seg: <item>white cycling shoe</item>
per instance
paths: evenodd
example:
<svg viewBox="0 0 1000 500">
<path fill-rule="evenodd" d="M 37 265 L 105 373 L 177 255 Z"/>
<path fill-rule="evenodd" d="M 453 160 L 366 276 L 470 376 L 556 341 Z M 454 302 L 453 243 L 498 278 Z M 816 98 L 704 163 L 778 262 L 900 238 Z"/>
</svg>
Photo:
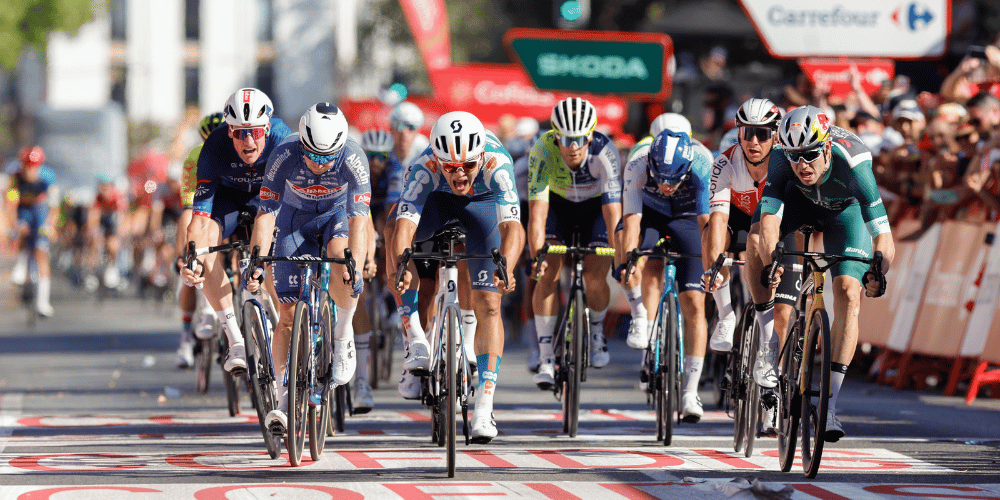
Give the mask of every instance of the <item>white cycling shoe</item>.
<svg viewBox="0 0 1000 500">
<path fill-rule="evenodd" d="M 39 300 L 36 305 L 36 311 L 40 316 L 48 318 L 54 316 L 54 309 L 50 302 Z"/>
<path fill-rule="evenodd" d="M 543 359 L 539 365 L 537 373 L 534 375 L 533 380 L 540 390 L 551 390 L 554 385 L 554 358 L 550 356 Z"/>
<path fill-rule="evenodd" d="M 28 259 L 18 257 L 15 262 L 15 264 L 11 272 L 10 277 L 11 282 L 15 285 L 20 286 L 24 285 L 27 281 L 28 269 Z"/>
<path fill-rule="evenodd" d="M 608 365 L 610 361 L 610 354 L 606 345 L 605 335 L 600 330 L 592 329 L 590 347 L 590 365 L 595 368 L 602 368 Z M 603 326 L 599 328 L 603 330 Z"/>
<path fill-rule="evenodd" d="M 776 341 L 773 345 L 761 344 L 760 348 L 757 353 L 753 371 L 754 380 L 761 388 L 772 388 L 776 387 L 778 381 L 775 368 L 777 361 L 777 345 Z"/>
<path fill-rule="evenodd" d="M 365 414 L 371 411 L 373 407 L 373 397 L 372 390 L 366 379 L 355 379 L 354 392 L 352 399 L 354 413 L 359 414 Z"/>
<path fill-rule="evenodd" d="M 346 385 L 354 376 L 357 361 L 356 356 L 355 347 L 353 339 L 347 339 L 345 340 L 334 340 L 333 379 L 333 383 L 337 385 Z"/>
<path fill-rule="evenodd" d="M 246 370 L 247 366 L 245 350 L 245 344 L 231 345 L 223 366 L 227 372 L 241 371 Z"/>
<path fill-rule="evenodd" d="M 732 348 L 734 332 L 737 321 L 735 311 L 718 321 L 710 339 L 709 346 L 712 351 L 722 353 L 729 352 Z"/>
<path fill-rule="evenodd" d="M 420 399 L 421 391 L 421 381 L 420 377 L 415 375 L 404 369 L 398 384 L 398 392 L 404 399 L 411 400 L 415 400 Z"/>
<path fill-rule="evenodd" d="M 186 340 L 181 341 L 175 355 L 175 362 L 177 367 L 183 369 L 188 368 L 194 365 L 194 355 L 193 351 L 194 347 L 194 341 L 185 339 Z"/>
<path fill-rule="evenodd" d="M 429 342 L 425 339 L 412 341 L 407 348 L 404 363 L 404 369 L 418 376 L 426 375 L 429 371 Z"/>
<path fill-rule="evenodd" d="M 481 407 L 477 404 L 473 416 L 473 423 L 470 442 L 474 444 L 487 444 L 499 434 L 493 417 L 492 408 L 485 406 Z"/>
<path fill-rule="evenodd" d="M 824 441 L 832 443 L 839 441 L 845 434 L 841 423 L 837 417 L 835 412 L 831 407 L 827 413 L 826 431 L 824 435 Z"/>
<path fill-rule="evenodd" d="M 266 417 L 267 427 L 273 436 L 284 436 L 287 431 L 287 417 L 286 412 L 280 409 L 274 409 L 269 412 Z"/>
<path fill-rule="evenodd" d="M 194 328 L 194 334 L 196 338 L 204 340 L 213 338 L 215 334 L 215 312 L 202 312 Z"/>
<path fill-rule="evenodd" d="M 703 406 L 699 396 L 696 392 L 685 392 L 682 396 L 682 421 L 686 423 L 695 423 L 699 422 L 703 415 Z"/>
<path fill-rule="evenodd" d="M 527 367 L 530 373 L 537 373 L 541 362 L 539 349 L 536 343 L 530 341 L 529 346 L 529 351 L 527 363 Z"/>
<path fill-rule="evenodd" d="M 762 433 L 769 436 L 777 436 L 776 408 L 765 408 L 764 410 L 762 426 Z"/>
<path fill-rule="evenodd" d="M 627 344 L 630 348 L 640 350 L 645 349 L 649 345 L 650 335 L 647 318 L 638 318 L 634 316 L 631 321 L 629 333 L 627 339 Z"/>
</svg>

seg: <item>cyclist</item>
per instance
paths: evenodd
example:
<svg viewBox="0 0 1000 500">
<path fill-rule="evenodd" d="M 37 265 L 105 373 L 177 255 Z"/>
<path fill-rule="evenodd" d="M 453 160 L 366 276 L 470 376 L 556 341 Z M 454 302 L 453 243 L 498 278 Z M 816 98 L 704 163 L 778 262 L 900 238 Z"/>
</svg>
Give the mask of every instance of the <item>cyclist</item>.
<svg viewBox="0 0 1000 500">
<path fill-rule="evenodd" d="M 524 243 L 524 232 L 519 220 L 519 200 L 510 157 L 495 135 L 487 132 L 478 118 L 468 112 L 454 111 L 442 115 L 431 128 L 432 144 L 409 168 L 405 177 L 403 193 L 396 209 L 396 219 L 390 223 L 389 269 L 396 269 L 401 253 L 415 241 L 428 240 L 436 230 L 455 219 L 467 230 L 466 250 L 475 254 L 488 254 L 492 248 L 499 248 L 509 264 L 507 285 L 501 280 L 493 263 L 487 260 L 468 260 L 468 273 L 460 273 L 460 279 L 471 286 L 474 311 L 479 321 L 475 343 L 478 372 L 478 385 L 471 435 L 472 443 L 487 444 L 498 434 L 493 417 L 493 402 L 504 346 L 504 330 L 500 316 L 501 296 L 513 291 L 516 283 L 511 272 Z M 396 290 L 397 296 L 418 283 L 408 269 L 401 284 Z M 420 324 L 414 307 L 408 307 L 400 313 L 411 316 L 403 322 Z M 419 341 L 411 337 L 411 348 Z M 419 332 L 415 327 L 411 335 Z"/>
<path fill-rule="evenodd" d="M 682 132 L 688 135 L 694 148 L 696 154 L 703 154 L 711 161 L 713 157 L 711 151 L 699 141 L 693 137 L 691 122 L 683 115 L 676 113 L 663 113 L 655 118 L 650 125 L 650 130 L 649 135 L 637 142 L 631 149 L 628 155 L 628 161 L 630 161 L 638 155 L 643 155 L 648 154 L 648 147 L 656 136 L 664 129 L 668 129 L 678 132 Z"/>
<path fill-rule="evenodd" d="M 403 170 L 399 163 L 392 155 L 394 141 L 391 134 L 383 130 L 371 129 L 362 134 L 360 146 L 367 157 L 372 180 L 371 199 L 371 213 L 373 224 L 373 231 L 369 233 L 369 244 L 368 255 L 372 262 L 369 268 L 372 275 L 365 274 L 364 278 L 374 278 L 377 270 L 376 242 L 378 235 L 383 233 L 388 204 L 398 199 L 401 190 Z M 372 332 L 365 300 L 361 300 L 358 305 L 360 309 L 354 318 L 355 332 L 365 332 L 355 335 L 356 350 L 358 359 L 354 383 L 353 407 L 356 413 L 368 413 L 373 407 L 373 398 L 371 386 L 368 380 L 370 353 L 370 343 Z M 373 293 L 371 289 L 365 289 L 365 294 Z M 381 296 L 374 300 L 383 300 Z"/>
<path fill-rule="evenodd" d="M 418 106 L 410 102 L 404 101 L 394 106 L 390 113 L 390 129 L 394 141 L 392 151 L 394 157 L 404 168 L 409 166 L 416 158 L 422 155 L 429 143 L 429 139 L 418 131 L 424 122 L 425 118 L 423 113 Z"/>
<path fill-rule="evenodd" d="M 88 212 L 88 232 L 91 244 L 90 253 L 91 266 L 96 272 L 96 268 L 101 259 L 101 251 L 105 253 L 105 265 L 102 276 L 104 284 L 107 288 L 115 288 L 119 285 L 120 275 L 117 263 L 118 254 L 121 248 L 121 237 L 119 233 L 119 226 L 125 215 L 128 203 L 126 197 L 116 186 L 114 178 L 111 174 L 105 173 L 98 178 L 98 190 L 91 208 Z M 96 278 L 89 278 L 93 282 L 89 285 L 96 289 L 98 284 Z"/>
<path fill-rule="evenodd" d="M 607 231 L 622 217 L 620 161 L 618 150 L 607 135 L 594 131 L 597 123 L 597 110 L 589 101 L 578 97 L 570 97 L 557 103 L 551 113 L 552 130 L 545 133 L 535 142 L 529 155 L 528 180 L 530 218 L 527 232 L 530 255 L 535 256 L 546 241 L 558 244 L 572 244 L 570 239 L 575 232 L 580 235 L 579 245 L 594 246 L 615 246 Z M 549 390 L 554 382 L 554 357 L 553 338 L 558 309 L 558 282 L 565 259 L 563 255 L 550 255 L 537 265 L 534 274 L 540 276 L 533 293 L 533 308 L 541 362 L 534 380 L 541 390 Z M 584 276 L 590 319 L 590 363 L 600 369 L 611 361 L 603 333 L 603 322 L 611 299 L 607 277 L 613 258 L 588 255 L 585 259 Z"/>
<path fill-rule="evenodd" d="M 211 315 L 215 313 L 208 307 L 202 311 L 201 320 L 196 328 L 192 326 L 192 320 L 199 301 L 204 306 L 208 305 L 203 292 L 193 287 L 184 286 L 183 281 L 178 281 L 178 302 L 181 309 L 182 329 L 175 362 L 179 368 L 186 368 L 193 365 L 193 349 L 195 342 L 195 335 L 199 338 L 210 338 L 213 333 Z M 197 164 L 203 144 L 198 144 L 191 151 L 183 163 L 180 187 L 182 211 L 177 220 L 177 232 L 175 238 L 175 255 L 184 256 L 188 240 L 187 229 L 192 218 L 194 198 L 198 180 L 197 173 Z M 225 123 L 225 117 L 220 111 L 204 116 L 199 125 L 199 132 L 203 142 L 213 130 Z M 179 262 L 178 270 L 182 267 Z"/>
<path fill-rule="evenodd" d="M 873 250 L 882 252 L 885 260 L 883 269 L 887 270 L 895 255 L 891 231 L 872 171 L 870 151 L 855 134 L 831 124 L 823 110 L 812 106 L 802 106 L 787 113 L 778 127 L 778 139 L 784 154 L 770 156 L 767 182 L 754 216 L 747 246 L 748 285 L 754 300 L 761 337 L 760 347 L 754 367 L 754 380 L 764 388 L 775 387 L 778 346 L 774 331 L 773 290 L 781 281 L 783 270 L 779 264 L 773 281 L 766 283 L 772 264 L 772 253 L 779 239 L 808 223 L 823 232 L 824 250 L 829 253 L 859 257 L 871 257 Z M 880 296 L 885 290 L 885 277 L 866 275 L 866 265 L 855 262 L 843 262 L 832 268 L 834 305 L 832 332 L 831 395 L 827 419 L 826 442 L 835 442 L 845 435 L 842 426 L 836 416 L 836 404 L 846 371 L 856 349 L 862 282 L 868 296 Z"/>
<path fill-rule="evenodd" d="M 266 178 L 260 190 L 260 208 L 257 213 L 251 245 L 260 246 L 262 255 L 268 255 L 275 227 L 277 232 L 274 255 L 284 257 L 325 254 L 332 257 L 343 257 L 346 247 L 356 256 L 367 255 L 370 226 L 370 179 L 367 161 L 360 145 L 348 136 L 348 124 L 342 111 L 330 103 L 322 102 L 311 106 L 299 120 L 299 134 L 292 134 L 279 144 L 268 161 Z M 337 318 L 333 330 L 333 384 L 346 385 L 354 375 L 356 364 L 353 318 L 364 283 L 358 270 L 352 278 L 344 265 L 332 265 L 329 295 L 334 300 Z M 275 262 L 271 271 L 279 303 L 279 321 L 272 340 L 272 357 L 277 380 L 284 379 L 292 332 L 294 309 L 300 295 L 300 269 L 293 262 Z M 283 430 L 287 425 L 287 386 L 279 383 L 278 406 L 266 416 L 268 427 L 280 426 Z M 255 276 L 243 280 L 248 291 L 255 293 L 259 290 L 257 278 L 263 276 L 263 268 L 246 271 Z M 349 283 L 354 278 L 353 289 Z"/>
<path fill-rule="evenodd" d="M 217 245 L 235 231 L 240 210 L 250 210 L 258 205 L 260 187 L 263 181 L 266 163 L 271 152 L 291 131 L 280 118 L 272 117 L 273 105 L 266 94 L 256 88 L 243 88 L 231 95 L 225 104 L 224 113 L 227 126 L 215 129 L 206 140 L 198 160 L 197 177 L 192 219 L 187 229 L 187 238 L 199 247 Z M 230 281 L 223 270 L 217 253 L 211 253 L 199 259 L 205 275 L 186 268 L 182 271 L 184 280 L 192 286 L 208 282 L 204 287 L 205 296 L 215 310 L 221 325 L 228 338 L 230 348 L 223 367 L 228 371 L 246 369 L 244 341 L 236 320 L 232 302 Z"/>
<path fill-rule="evenodd" d="M 635 248 L 650 249 L 662 236 L 670 236 L 675 249 L 682 254 L 699 254 L 701 250 L 700 228 L 708 222 L 709 178 L 710 163 L 703 155 L 696 155 L 690 138 L 686 133 L 663 129 L 652 142 L 647 155 L 639 155 L 626 165 L 624 177 L 623 203 L 624 219 L 617 227 L 620 231 L 617 274 L 632 308 L 633 321 L 640 325 L 631 330 L 627 344 L 634 349 L 644 349 L 649 345 L 650 335 L 648 320 L 654 314 L 663 284 L 663 263 L 659 260 L 640 261 L 631 277 L 621 275 L 625 256 Z M 705 299 L 698 280 L 704 269 L 699 258 L 685 258 L 676 261 L 680 306 L 684 319 L 685 377 L 682 395 L 683 421 L 697 423 L 704 414 L 697 390 L 704 359 L 707 328 L 704 311 Z"/>
<path fill-rule="evenodd" d="M 14 227 L 14 236 L 19 252 L 11 273 L 11 281 L 17 285 L 23 285 L 28 281 L 30 257 L 34 257 L 38 274 L 36 310 L 42 316 L 50 317 L 55 313 L 50 301 L 51 279 L 49 256 L 49 235 L 53 230 L 56 211 L 50 210 L 52 203 L 58 203 L 59 198 L 55 184 L 56 174 L 45 163 L 45 154 L 43 149 L 35 144 L 22 148 L 19 155 L 20 165 L 18 169 L 10 174 L 9 199 L 16 207 L 16 223 Z"/>
</svg>

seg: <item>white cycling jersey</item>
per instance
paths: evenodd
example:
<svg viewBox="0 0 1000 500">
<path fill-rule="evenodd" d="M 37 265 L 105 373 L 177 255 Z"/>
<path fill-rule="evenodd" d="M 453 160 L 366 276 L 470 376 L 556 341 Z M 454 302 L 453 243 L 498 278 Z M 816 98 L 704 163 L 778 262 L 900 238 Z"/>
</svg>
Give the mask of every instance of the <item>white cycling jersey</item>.
<svg viewBox="0 0 1000 500">
<path fill-rule="evenodd" d="M 748 215 L 752 216 L 761 198 L 766 181 L 766 176 L 757 183 L 753 180 L 746 165 L 745 158 L 742 150 L 738 144 L 725 150 L 717 156 L 712 166 L 710 182 L 710 213 L 719 212 L 730 214 L 730 205 L 734 205 L 740 210 Z"/>
</svg>

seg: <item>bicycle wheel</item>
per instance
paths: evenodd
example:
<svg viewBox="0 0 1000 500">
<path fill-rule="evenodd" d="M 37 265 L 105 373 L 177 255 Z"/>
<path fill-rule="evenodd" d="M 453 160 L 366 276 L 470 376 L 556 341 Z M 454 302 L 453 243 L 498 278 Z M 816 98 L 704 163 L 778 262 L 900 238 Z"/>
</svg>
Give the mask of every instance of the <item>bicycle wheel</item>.
<svg viewBox="0 0 1000 500">
<path fill-rule="evenodd" d="M 755 441 L 758 436 L 761 424 L 761 387 L 756 383 L 751 374 L 747 381 L 746 403 L 744 412 L 745 420 L 745 441 L 744 454 L 747 458 L 751 457 Z M 754 357 L 758 351 L 760 340 L 760 331 L 757 321 L 751 321 L 747 331 L 749 351 Z M 753 363 L 749 363 L 747 372 L 752 373 Z"/>
<path fill-rule="evenodd" d="M 576 437 L 578 430 L 580 403 L 580 392 L 584 367 L 584 339 L 589 334 L 588 325 L 585 319 L 585 299 L 582 290 L 576 290 L 572 302 L 572 332 L 570 357 L 568 365 L 566 396 L 567 432 L 570 437 Z"/>
<path fill-rule="evenodd" d="M 213 361 L 215 360 L 215 346 L 217 342 L 214 337 L 207 339 L 196 339 L 195 354 L 196 390 L 201 393 L 206 393 L 209 388 Z"/>
<path fill-rule="evenodd" d="M 446 330 L 445 340 L 447 348 L 445 354 L 446 390 L 445 398 L 447 402 L 444 406 L 447 447 L 447 470 L 449 479 L 455 477 L 456 459 L 456 422 L 455 418 L 457 397 L 456 376 L 456 343 L 459 339 L 458 331 L 460 320 L 453 308 L 449 308 L 446 314 L 445 326 Z"/>
<path fill-rule="evenodd" d="M 739 327 L 739 359 L 734 372 L 734 396 L 736 409 L 734 426 L 734 451 L 738 452 L 745 451 L 749 438 L 748 434 L 750 415 L 750 396 L 756 383 L 753 378 L 752 371 L 756 354 L 754 343 L 755 311 L 749 304 L 744 310 Z"/>
<path fill-rule="evenodd" d="M 246 348 L 248 370 L 247 375 L 251 398 L 257 413 L 259 426 L 269 454 L 272 459 L 276 459 L 280 453 L 280 438 L 272 434 L 267 427 L 266 415 L 277 406 L 277 399 L 271 371 L 271 362 L 269 356 L 269 349 L 259 309 L 253 302 L 246 302 L 243 307 L 242 312 L 244 328 L 243 332 Z"/>
<path fill-rule="evenodd" d="M 662 387 L 661 391 L 664 409 L 664 447 L 672 444 L 674 413 L 679 407 L 678 401 L 679 377 L 678 350 L 678 340 L 679 330 L 677 320 L 677 313 L 676 304 L 668 297 L 663 303 L 662 309 L 664 326 L 663 330 L 664 336 L 661 346 L 661 357 L 659 369 L 661 374 L 659 378 Z"/>
<path fill-rule="evenodd" d="M 779 375 L 780 407 L 780 412 L 778 425 L 779 461 L 782 472 L 788 472 L 793 465 L 800 417 L 800 398 L 798 381 L 801 356 L 802 326 L 799 321 L 795 321 L 791 330 L 788 335 L 780 353 L 779 364 L 781 371 Z"/>
<path fill-rule="evenodd" d="M 667 408 L 661 369 L 662 350 L 666 348 L 666 342 L 665 333 L 667 329 L 665 322 L 666 306 L 661 302 L 654 319 L 653 341 L 644 354 L 644 363 L 649 391 L 652 397 L 656 417 L 657 441 L 663 441 L 665 433 L 665 426 L 671 425 L 669 421 L 671 417 Z"/>
<path fill-rule="evenodd" d="M 308 309 L 305 302 L 299 302 L 295 308 L 288 363 L 286 368 L 288 389 L 286 447 L 291 465 L 296 466 L 300 465 L 303 451 L 306 432 L 307 406 L 308 400 L 308 364 L 310 344 Z"/>
<path fill-rule="evenodd" d="M 330 413 L 327 409 L 329 398 L 329 389 L 332 377 L 332 311 L 328 300 L 323 300 L 319 318 L 319 328 L 320 342 L 315 346 L 316 352 L 316 380 L 321 392 L 319 404 L 309 403 L 309 426 L 310 454 L 313 461 L 318 461 L 322 456 L 325 446 L 325 440 L 330 417 Z"/>
<path fill-rule="evenodd" d="M 240 413 L 240 408 L 239 393 L 237 383 L 237 377 L 223 368 L 222 370 L 222 381 L 226 392 L 227 408 L 230 416 L 235 416 Z M 218 335 L 218 349 L 219 353 L 225 353 L 229 351 L 229 344 L 227 335 Z"/>
<path fill-rule="evenodd" d="M 827 415 L 830 393 L 831 344 L 829 320 L 825 310 L 819 308 L 813 314 L 806 343 L 804 347 L 802 375 L 805 383 L 806 391 L 801 403 L 802 437 L 802 450 L 803 468 L 808 478 L 815 478 L 819 468 L 824 444 L 824 436 L 826 431 Z"/>
</svg>

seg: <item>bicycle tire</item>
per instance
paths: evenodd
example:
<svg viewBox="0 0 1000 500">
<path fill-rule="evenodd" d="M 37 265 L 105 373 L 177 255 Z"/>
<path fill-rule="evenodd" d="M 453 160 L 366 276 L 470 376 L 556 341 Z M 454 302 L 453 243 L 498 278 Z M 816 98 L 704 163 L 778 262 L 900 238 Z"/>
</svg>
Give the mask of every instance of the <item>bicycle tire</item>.
<svg viewBox="0 0 1000 500">
<path fill-rule="evenodd" d="M 240 396 L 237 377 L 229 373 L 225 373 L 223 376 L 223 383 L 225 387 L 227 402 L 227 409 L 230 416 L 233 417 L 241 413 Z"/>
<path fill-rule="evenodd" d="M 450 308 L 446 312 L 445 324 L 446 328 L 445 342 L 447 347 L 445 351 L 446 392 L 445 419 L 446 435 L 447 473 L 449 478 L 455 477 L 456 461 L 456 422 L 455 418 L 457 397 L 456 376 L 457 367 L 455 362 L 456 358 L 456 343 L 459 339 L 458 331 L 460 320 L 454 309 Z"/>
<path fill-rule="evenodd" d="M 268 347 L 260 317 L 260 309 L 252 302 L 246 302 L 241 310 L 245 326 L 243 333 L 246 347 L 247 361 L 247 373 L 250 395 L 257 413 L 259 426 L 267 448 L 270 458 L 277 459 L 280 453 L 280 439 L 272 434 L 267 426 L 266 417 L 268 413 L 276 407 L 277 399 L 275 388 L 270 376 L 271 362 L 268 355 Z"/>
<path fill-rule="evenodd" d="M 210 374 L 212 370 L 212 365 L 215 359 L 215 346 L 217 342 L 214 337 L 207 339 L 196 339 L 195 358 L 196 386 L 197 393 L 206 393 L 210 386 Z"/>
<path fill-rule="evenodd" d="M 761 388 L 751 376 L 748 380 L 745 413 L 745 438 L 744 455 L 747 459 L 752 456 L 755 441 L 759 434 L 761 423 Z M 747 332 L 749 336 L 749 352 L 755 354 L 759 350 L 760 336 L 760 329 L 758 324 L 755 320 L 750 322 L 750 327 Z M 748 373 L 752 371 L 752 364 L 749 367 Z"/>
<path fill-rule="evenodd" d="M 667 329 L 665 324 L 666 310 L 665 304 L 661 302 L 654 319 L 655 330 L 651 349 L 647 348 L 644 358 L 648 386 L 652 388 L 651 390 L 656 417 L 657 435 L 657 441 L 663 441 L 665 433 L 665 426 L 669 424 L 670 416 L 666 409 L 666 402 L 661 369 L 663 356 L 662 352 L 666 347 L 666 338 L 664 333 Z"/>
<path fill-rule="evenodd" d="M 383 339 L 383 325 L 382 312 L 378 305 L 378 299 L 373 295 L 377 292 L 374 288 L 370 288 L 365 292 L 373 296 L 367 303 L 366 308 L 369 318 L 369 325 L 371 329 L 371 333 L 369 343 L 369 354 L 368 373 L 364 374 L 368 379 L 370 387 L 374 390 L 378 389 L 381 375 L 380 366 L 382 354 L 381 352 Z"/>
<path fill-rule="evenodd" d="M 793 465 L 796 448 L 800 415 L 800 400 L 798 379 L 801 356 L 800 342 L 802 341 L 802 327 L 799 321 L 794 321 L 780 354 L 779 363 L 781 370 L 779 375 L 780 407 L 778 438 L 779 464 L 782 472 L 789 472 Z"/>
<path fill-rule="evenodd" d="M 668 297 L 664 305 L 665 320 L 664 343 L 661 349 L 660 380 L 663 386 L 662 390 L 663 396 L 665 421 L 663 446 L 670 446 L 672 442 L 674 420 L 673 416 L 677 407 L 677 392 L 679 385 L 678 374 L 679 366 L 677 362 L 678 358 L 678 330 L 676 303 Z"/>
<path fill-rule="evenodd" d="M 741 311 L 738 323 L 734 331 L 733 347 L 729 355 L 729 362 L 727 366 L 727 374 L 729 386 L 727 393 L 727 411 L 731 408 L 734 422 L 733 443 L 734 452 L 742 452 L 743 432 L 745 428 L 742 424 L 742 419 L 743 399 L 741 393 L 746 369 L 744 361 L 745 350 L 743 343 L 746 336 L 745 331 L 748 314 L 752 314 L 752 306 L 748 305 Z"/>
<path fill-rule="evenodd" d="M 573 331 L 571 342 L 571 357 L 568 365 L 567 392 L 568 432 L 569 437 L 576 437 L 578 433 L 580 404 L 580 395 L 584 366 L 584 338 L 589 334 L 588 325 L 585 319 L 585 311 L 586 303 L 582 290 L 576 290 L 573 299 L 572 322 Z"/>
<path fill-rule="evenodd" d="M 309 427 L 310 455 L 314 462 L 321 458 L 324 451 L 327 431 L 329 425 L 330 413 L 326 408 L 329 400 L 329 389 L 332 377 L 332 313 L 329 301 L 323 298 L 319 318 L 319 328 L 320 342 L 316 347 L 316 380 L 322 391 L 319 404 L 309 404 Z"/>
<path fill-rule="evenodd" d="M 814 478 L 818 472 L 823 451 L 830 391 L 831 344 L 829 319 L 826 310 L 818 309 L 813 314 L 803 356 L 803 376 L 808 385 L 807 394 L 803 397 L 801 407 L 802 433 L 802 458 L 804 472 L 808 478 Z M 819 373 L 816 364 L 818 355 L 820 360 Z"/>
<path fill-rule="evenodd" d="M 303 451 L 306 429 L 308 394 L 308 367 L 309 331 L 308 310 L 305 302 L 299 302 L 295 308 L 288 363 L 286 367 L 288 388 L 286 446 L 291 466 L 300 466 Z"/>
</svg>

